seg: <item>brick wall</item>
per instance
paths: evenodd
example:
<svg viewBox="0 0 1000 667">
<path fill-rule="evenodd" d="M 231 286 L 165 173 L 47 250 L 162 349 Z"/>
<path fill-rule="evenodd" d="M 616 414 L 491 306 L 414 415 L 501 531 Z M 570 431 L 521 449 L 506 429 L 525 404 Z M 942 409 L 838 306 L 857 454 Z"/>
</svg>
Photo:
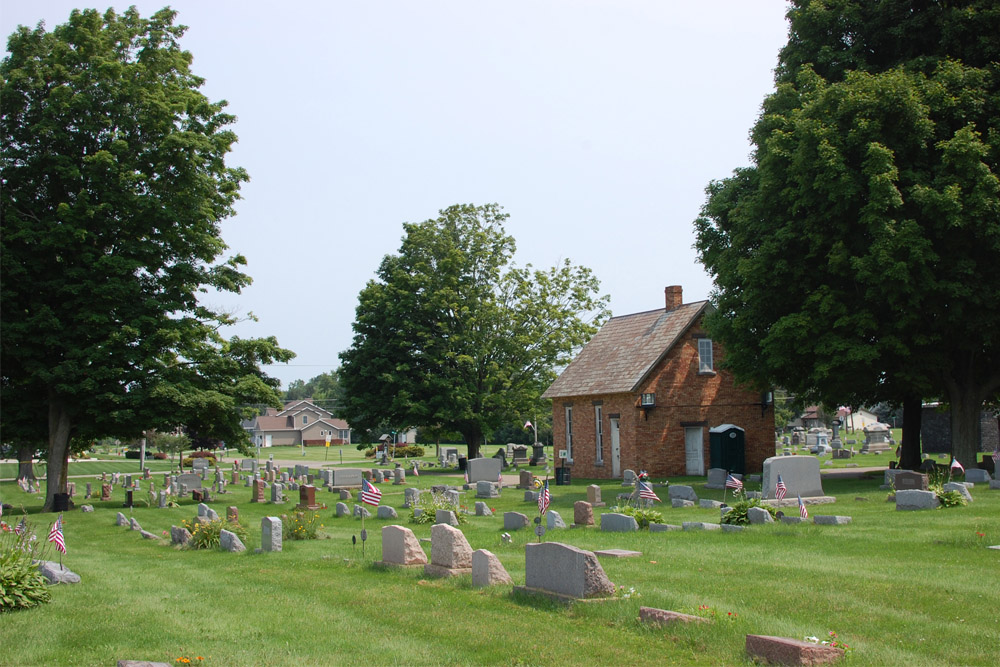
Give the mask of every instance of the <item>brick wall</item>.
<svg viewBox="0 0 1000 667">
<path fill-rule="evenodd" d="M 747 472 L 761 472 L 763 460 L 774 454 L 774 413 L 771 405 L 762 413 L 759 393 L 737 387 L 729 371 L 718 370 L 724 354 L 721 346 L 713 341 L 714 373 L 699 373 L 698 338 L 706 335 L 698 325 L 688 330 L 654 370 L 636 393 L 553 399 L 553 438 L 556 454 L 566 446 L 565 406 L 572 405 L 573 450 L 572 475 L 581 478 L 612 478 L 610 418 L 619 415 L 620 441 L 620 469 L 646 470 L 654 477 L 686 475 L 685 426 L 702 427 L 704 464 L 706 471 L 710 466 L 709 449 L 709 428 L 726 423 L 735 424 L 745 430 Z M 595 404 L 600 404 L 602 415 L 603 465 L 596 460 L 596 432 Z M 641 393 L 656 393 L 656 407 L 644 411 L 637 407 Z"/>
</svg>

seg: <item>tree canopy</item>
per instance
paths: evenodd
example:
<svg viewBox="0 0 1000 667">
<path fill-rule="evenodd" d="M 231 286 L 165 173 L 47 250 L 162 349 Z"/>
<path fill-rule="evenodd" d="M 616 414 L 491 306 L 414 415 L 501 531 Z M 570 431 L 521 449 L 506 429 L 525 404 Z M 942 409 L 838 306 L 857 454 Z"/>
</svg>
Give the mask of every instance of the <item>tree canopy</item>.
<svg viewBox="0 0 1000 667">
<path fill-rule="evenodd" d="M 2 254 L 2 379 L 5 438 L 48 443 L 48 505 L 65 484 L 65 463 L 70 443 L 103 436 L 134 437 L 146 429 L 168 430 L 182 423 L 202 435 L 244 445 L 239 406 L 248 403 L 278 403 L 277 382 L 260 371 L 259 364 L 293 357 L 273 339 L 225 340 L 218 330 L 234 320 L 200 305 L 197 295 L 209 288 L 237 292 L 251 281 L 239 268 L 246 263 L 240 255 L 219 260 L 227 248 L 220 235 L 219 222 L 232 214 L 246 171 L 226 165 L 225 158 L 236 139 L 225 102 L 211 102 L 198 90 L 203 81 L 189 70 L 192 56 L 178 45 L 185 28 L 174 24 L 175 12 L 165 9 L 145 19 L 133 7 L 123 14 L 73 11 L 68 22 L 53 29 L 20 27 L 8 40 L 8 55 L 0 65 Z"/>
<path fill-rule="evenodd" d="M 975 460 L 980 407 L 1000 386 L 1000 312 L 994 307 L 1000 292 L 1000 134 L 996 120 L 1000 117 L 1000 47 L 994 27 L 1000 14 L 991 2 L 934 3 L 837 1 L 792 2 L 790 40 L 780 56 L 776 91 L 768 97 L 751 135 L 755 148 L 752 166 L 709 186 L 707 201 L 696 224 L 699 258 L 714 278 L 717 310 L 707 324 L 727 348 L 727 362 L 739 378 L 761 385 L 776 384 L 830 404 L 885 400 L 919 405 L 920 397 L 946 394 L 953 408 L 953 451 L 963 461 Z"/>
<path fill-rule="evenodd" d="M 545 271 L 511 265 L 516 243 L 502 228 L 507 216 L 497 204 L 481 206 L 457 205 L 440 211 L 440 217 L 420 223 L 407 223 L 399 254 L 384 257 L 376 277 L 360 292 L 351 347 L 341 354 L 340 377 L 345 396 L 344 417 L 357 429 L 368 429 L 386 418 L 400 427 L 438 427 L 463 434 L 471 456 L 476 456 L 484 436 L 508 421 L 523 422 L 524 416 L 539 413 L 540 396 L 555 374 L 592 335 L 606 315 L 607 297 L 598 297 L 599 283 L 589 269 L 566 262 Z"/>
</svg>

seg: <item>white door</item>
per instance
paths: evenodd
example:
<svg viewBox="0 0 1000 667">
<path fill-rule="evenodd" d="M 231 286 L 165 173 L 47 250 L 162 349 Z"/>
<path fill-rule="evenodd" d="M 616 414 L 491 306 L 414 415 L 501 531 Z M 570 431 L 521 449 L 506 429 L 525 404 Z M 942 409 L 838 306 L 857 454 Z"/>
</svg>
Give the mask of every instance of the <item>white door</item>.
<svg viewBox="0 0 1000 667">
<path fill-rule="evenodd" d="M 611 451 L 612 473 L 612 478 L 618 478 L 620 474 L 620 448 L 619 421 L 618 417 L 610 419 L 611 439 Z"/>
<path fill-rule="evenodd" d="M 685 428 L 686 471 L 686 474 L 690 476 L 700 476 L 704 475 L 703 429 L 700 427 Z"/>
</svg>

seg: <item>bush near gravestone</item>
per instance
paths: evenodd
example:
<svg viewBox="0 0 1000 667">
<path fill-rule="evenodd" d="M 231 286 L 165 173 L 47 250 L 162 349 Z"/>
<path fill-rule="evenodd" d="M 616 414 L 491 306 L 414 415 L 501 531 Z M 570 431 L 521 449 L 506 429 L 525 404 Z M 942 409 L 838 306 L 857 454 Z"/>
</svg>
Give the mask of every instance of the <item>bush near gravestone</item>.
<svg viewBox="0 0 1000 667">
<path fill-rule="evenodd" d="M 394 453 L 395 457 L 414 458 L 424 457 L 425 451 L 423 447 L 416 445 L 407 445 L 405 446 L 396 448 Z"/>
<path fill-rule="evenodd" d="M 651 508 L 640 508 L 629 505 L 619 505 L 608 509 L 608 512 L 622 514 L 635 518 L 640 529 L 648 529 L 651 523 L 662 523 L 662 514 L 658 511 Z"/>
<path fill-rule="evenodd" d="M 410 522 L 419 524 L 434 523 L 437 510 L 445 510 L 453 512 L 459 524 L 464 524 L 468 522 L 468 519 L 458 506 L 449 501 L 443 494 L 435 493 L 421 493 L 418 501 L 411 510 Z M 415 511 L 420 508 L 423 512 L 418 515 Z"/>
<path fill-rule="evenodd" d="M 136 450 L 129 450 L 125 452 L 124 458 L 129 459 L 136 459 L 136 460 L 140 459 L 140 451 Z"/>
<path fill-rule="evenodd" d="M 764 509 L 769 512 L 772 518 L 776 518 L 776 508 L 763 504 L 758 498 L 740 500 L 730 505 L 732 509 L 723 516 L 720 521 L 721 524 L 746 526 L 750 524 L 748 516 L 748 510 L 752 507 L 756 507 Z"/>
<path fill-rule="evenodd" d="M 313 513 L 296 512 L 290 517 L 287 515 L 281 515 L 282 535 L 283 540 L 297 540 L 318 539 L 317 529 L 323 526 L 319 522 L 319 514 Z"/>
<path fill-rule="evenodd" d="M 38 567 L 31 561 L 38 556 L 37 542 L 33 543 L 28 540 L 35 534 L 30 529 L 19 535 L 5 529 L 0 540 L 0 613 L 20 609 L 25 609 L 49 602 L 51 598 L 47 579 L 38 571 Z"/>
<path fill-rule="evenodd" d="M 217 465 L 216 459 L 211 456 L 204 456 L 200 457 L 185 457 L 182 461 L 182 465 L 185 467 L 193 467 L 193 463 L 196 458 L 204 458 L 208 460 L 210 467 Z"/>
<path fill-rule="evenodd" d="M 967 501 L 960 491 L 953 490 L 945 491 L 943 487 L 947 480 L 944 471 L 929 472 L 928 490 L 934 492 L 940 503 L 940 507 L 950 507 L 963 506 L 967 505 Z"/>
<path fill-rule="evenodd" d="M 220 534 L 223 529 L 233 533 L 243 541 L 247 539 L 247 528 L 240 523 L 232 522 L 220 518 L 209 522 L 202 522 L 183 520 L 182 525 L 190 532 L 191 536 L 185 547 L 189 549 L 218 549 L 220 545 Z"/>
</svg>

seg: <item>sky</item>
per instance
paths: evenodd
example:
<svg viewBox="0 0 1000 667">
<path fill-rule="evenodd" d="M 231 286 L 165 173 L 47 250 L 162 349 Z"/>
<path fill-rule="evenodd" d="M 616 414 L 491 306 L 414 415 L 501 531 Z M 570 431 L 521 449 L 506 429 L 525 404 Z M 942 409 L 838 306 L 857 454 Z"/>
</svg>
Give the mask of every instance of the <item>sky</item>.
<svg viewBox="0 0 1000 667">
<path fill-rule="evenodd" d="M 180 44 L 194 55 L 193 72 L 207 79 L 202 90 L 211 100 L 228 100 L 239 142 L 227 162 L 249 170 L 235 216 L 223 222 L 221 234 L 233 253 L 245 255 L 253 284 L 237 295 L 210 293 L 203 302 L 244 317 L 257 316 L 232 327 L 226 334 L 253 337 L 274 336 L 298 357 L 265 370 L 285 385 L 337 369 L 340 352 L 350 346 L 357 297 L 385 255 L 399 251 L 403 223 L 428 220 L 453 203 L 499 203 L 509 215 L 505 228 L 517 241 L 516 264 L 548 268 L 566 259 L 594 270 L 614 316 L 664 307 L 664 286 L 682 285 L 685 303 L 709 298 L 712 281 L 695 259 L 693 222 L 705 200 L 705 186 L 751 163 L 748 134 L 772 85 L 778 52 L 787 39 L 786 3 L 778 0 L 724 0 L 342 1 L 176 0 L 170 4 L 188 31 Z M 73 8 L 124 9 L 134 4 L 145 17 L 166 5 L 166 1 L 87 4 L 77 0 L 0 0 L 0 29 L 6 38 L 19 25 L 54 27 L 66 22 Z"/>
</svg>

